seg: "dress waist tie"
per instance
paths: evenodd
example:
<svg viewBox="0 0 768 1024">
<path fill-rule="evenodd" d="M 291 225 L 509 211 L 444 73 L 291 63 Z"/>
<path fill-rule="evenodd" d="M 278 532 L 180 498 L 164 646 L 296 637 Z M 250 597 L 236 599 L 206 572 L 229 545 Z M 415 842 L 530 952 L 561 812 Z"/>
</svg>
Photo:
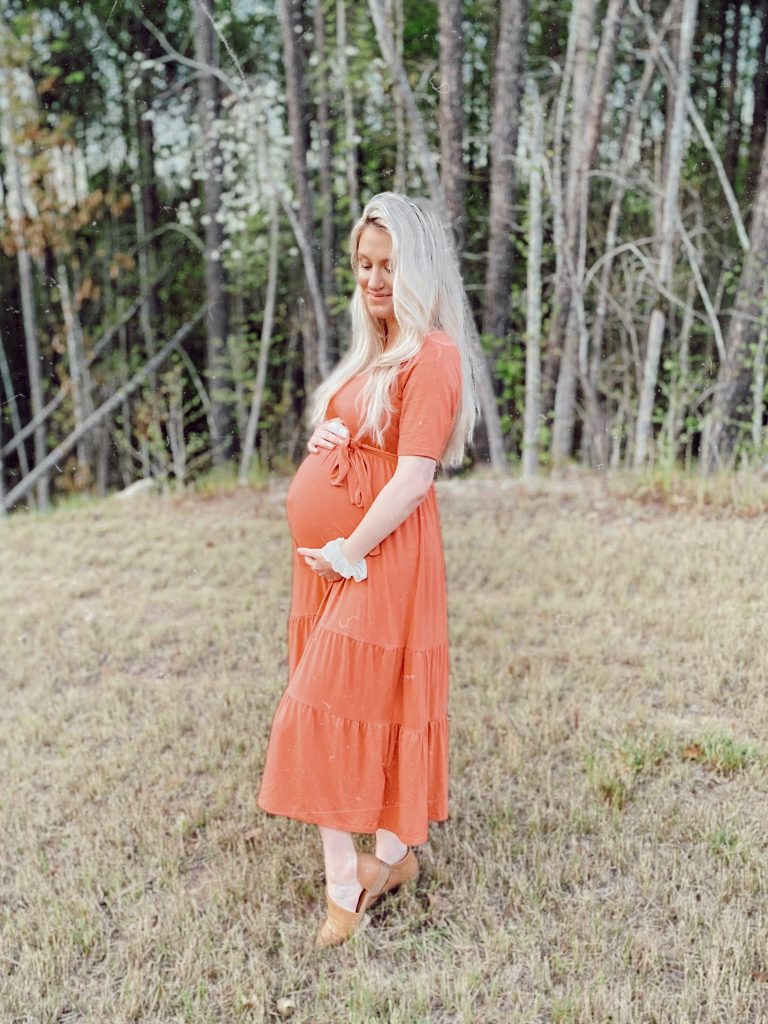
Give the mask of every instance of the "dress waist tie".
<svg viewBox="0 0 768 1024">
<path fill-rule="evenodd" d="M 365 453 L 367 452 L 384 457 L 393 462 L 397 462 L 397 454 L 346 437 L 340 444 L 334 446 L 330 478 L 333 486 L 340 486 L 346 481 L 350 500 L 352 504 L 363 509 L 366 514 L 374 501 L 369 460 Z M 380 553 L 380 546 L 378 542 L 366 555 L 374 556 Z"/>
</svg>

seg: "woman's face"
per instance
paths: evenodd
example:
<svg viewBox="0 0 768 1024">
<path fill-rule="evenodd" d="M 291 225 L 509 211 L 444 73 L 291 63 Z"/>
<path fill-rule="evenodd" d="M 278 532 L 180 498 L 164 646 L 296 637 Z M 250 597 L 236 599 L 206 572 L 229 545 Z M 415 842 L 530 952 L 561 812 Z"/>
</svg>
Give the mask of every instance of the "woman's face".
<svg viewBox="0 0 768 1024">
<path fill-rule="evenodd" d="M 359 238 L 357 254 L 358 260 L 358 283 L 363 293 L 368 309 L 372 316 L 388 321 L 394 321 L 394 308 L 393 304 L 391 258 L 392 242 L 388 232 L 374 225 L 366 225 Z"/>
</svg>

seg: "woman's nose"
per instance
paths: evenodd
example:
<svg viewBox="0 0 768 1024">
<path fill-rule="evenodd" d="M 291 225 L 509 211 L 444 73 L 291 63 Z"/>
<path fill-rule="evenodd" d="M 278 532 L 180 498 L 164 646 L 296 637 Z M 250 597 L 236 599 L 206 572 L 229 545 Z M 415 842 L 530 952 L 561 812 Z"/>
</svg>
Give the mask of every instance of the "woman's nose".
<svg viewBox="0 0 768 1024">
<path fill-rule="evenodd" d="M 384 282 L 384 274 L 382 269 L 374 267 L 371 271 L 369 281 L 369 286 L 372 290 L 377 291 L 381 289 Z"/>
</svg>

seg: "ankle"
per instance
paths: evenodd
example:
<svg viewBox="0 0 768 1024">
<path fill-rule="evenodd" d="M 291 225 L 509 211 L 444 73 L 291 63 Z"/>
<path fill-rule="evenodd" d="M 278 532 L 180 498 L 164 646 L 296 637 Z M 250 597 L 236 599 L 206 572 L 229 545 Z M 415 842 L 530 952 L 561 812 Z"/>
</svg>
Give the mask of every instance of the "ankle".
<svg viewBox="0 0 768 1024">
<path fill-rule="evenodd" d="M 362 890 L 362 886 L 357 881 L 353 884 L 339 884 L 328 882 L 327 889 L 331 899 L 337 906 L 353 913 L 357 911 L 357 907 Z"/>
<path fill-rule="evenodd" d="M 376 855 L 378 858 L 391 866 L 400 862 L 407 856 L 409 848 L 398 839 L 394 835 L 390 834 L 391 837 L 377 841 L 376 846 Z"/>
</svg>

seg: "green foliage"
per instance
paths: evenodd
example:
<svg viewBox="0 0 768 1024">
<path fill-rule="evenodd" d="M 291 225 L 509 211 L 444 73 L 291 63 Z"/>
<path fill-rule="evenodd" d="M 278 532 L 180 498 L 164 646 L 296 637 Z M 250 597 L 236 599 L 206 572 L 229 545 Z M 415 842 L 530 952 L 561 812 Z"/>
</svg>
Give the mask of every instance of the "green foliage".
<svg viewBox="0 0 768 1024">
<path fill-rule="evenodd" d="M 687 760 L 699 762 L 721 775 L 731 775 L 743 770 L 756 763 L 766 764 L 766 755 L 756 743 L 738 741 L 723 733 L 712 732 L 705 734 L 698 739 L 687 744 L 683 751 L 683 755 Z"/>
<path fill-rule="evenodd" d="M 137 296 L 146 272 L 170 268 L 156 292 L 151 330 L 136 316 L 93 368 L 97 399 L 144 364 L 152 348 L 184 323 L 205 293 L 203 184 L 200 169 L 197 72 L 185 62 L 195 53 L 189 0 L 173 0 L 151 8 L 102 0 L 6 0 L 2 59 L 31 87 L 22 126 L 31 193 L 25 229 L 37 272 L 35 302 L 43 348 L 45 401 L 70 380 L 54 265 L 65 258 L 87 351 Z M 233 363 L 227 400 L 240 419 L 258 359 L 266 284 L 269 187 L 264 174 L 265 159 L 286 196 L 298 205 L 289 149 L 279 6 L 263 0 L 217 6 L 215 23 L 248 78 L 242 94 L 221 83 L 227 105 L 217 123 L 226 239 L 220 257 L 229 275 Z M 325 50 L 318 53 L 313 4 L 305 4 L 301 37 L 304 59 L 309 183 L 315 202 L 316 247 L 323 203 L 331 213 L 334 241 L 333 290 L 326 300 L 333 337 L 345 342 L 347 304 L 355 286 L 344 249 L 352 217 L 345 161 L 353 149 L 361 199 L 394 186 L 399 142 L 405 141 L 405 190 L 425 193 L 410 127 L 398 141 L 398 101 L 366 4 L 345 2 L 347 82 L 339 81 L 335 0 L 324 0 Z M 648 271 L 657 257 L 658 212 L 669 96 L 664 80 L 657 75 L 641 110 L 638 141 L 623 197 L 597 386 L 609 436 L 632 436 L 651 305 L 659 300 Z M 464 165 L 466 188 L 463 276 L 478 321 L 482 306 L 489 228 L 490 138 L 500 5 L 490 0 L 466 0 L 464 7 Z M 679 361 L 681 310 L 670 302 L 652 423 L 655 455 L 667 463 L 695 459 L 720 364 L 698 293 L 686 366 Z M 281 210 L 278 306 L 259 432 L 268 462 L 290 460 L 306 396 L 303 381 L 304 272 L 292 232 Z M 734 8 L 721 2 L 699 13 L 691 90 L 746 215 L 756 180 L 754 141 L 729 97 Z M 689 133 L 682 169 L 680 209 L 724 328 L 738 303 L 743 257 L 710 155 L 696 132 Z M 615 189 L 614 170 L 647 43 L 642 26 L 632 18 L 622 26 L 587 206 L 586 266 L 591 278 L 585 297 L 588 331 L 594 323 L 599 275 L 591 271 L 604 256 L 606 217 Z M 509 336 L 482 340 L 491 365 L 503 433 L 514 460 L 521 450 L 524 397 L 528 224 L 527 144 L 529 129 L 524 112 L 516 182 Z M 552 171 L 562 174 L 568 161 L 568 113 L 561 168 L 554 168 L 553 128 L 567 44 L 570 4 L 539 0 L 530 4 L 525 71 L 535 78 L 546 111 L 543 263 L 543 348 L 551 322 L 556 254 L 550 187 Z M 440 153 L 439 4 L 403 0 L 402 55 L 433 154 Z M 6 231 L 0 290 L 0 331 L 5 338 L 19 336 L 16 243 Z M 323 199 L 319 168 L 318 96 L 321 84 L 328 86 L 332 195 Z M 82 174 L 66 154 L 85 154 L 85 192 L 69 207 L 55 191 L 52 160 L 62 176 Z M 192 407 L 194 385 L 186 365 L 182 401 L 189 443 L 195 448 L 207 430 L 203 409 Z M 742 98 L 753 90 L 756 40 L 743 30 L 735 94 Z M 751 393 L 738 411 L 739 456 L 754 461 L 763 454 L 751 441 Z M 25 356 L 20 347 L 9 356 L 24 419 L 30 418 Z M 145 437 L 132 436 L 130 423 L 123 425 L 122 463 L 110 466 L 113 477 L 127 474 Z M 206 381 L 206 337 L 202 324 L 184 346 L 197 375 Z M 73 406 L 67 400 L 48 425 L 50 445 L 72 430 Z M 686 255 L 678 245 L 672 292 L 683 298 L 692 276 Z M 234 115 L 245 110 L 262 134 L 243 153 Z M 168 439 L 160 411 L 152 457 L 160 460 Z M 219 39 L 222 73 L 237 80 L 232 57 Z M 139 246 L 141 217 L 152 220 L 151 245 Z M 352 99 L 353 134 L 348 137 L 342 87 Z M 551 424 L 543 420 L 540 432 L 545 463 Z M 751 343 L 745 371 L 753 368 L 756 345 Z M 741 147 L 730 145 L 740 124 Z M 158 410 L 171 400 L 167 391 L 160 396 Z"/>
</svg>

